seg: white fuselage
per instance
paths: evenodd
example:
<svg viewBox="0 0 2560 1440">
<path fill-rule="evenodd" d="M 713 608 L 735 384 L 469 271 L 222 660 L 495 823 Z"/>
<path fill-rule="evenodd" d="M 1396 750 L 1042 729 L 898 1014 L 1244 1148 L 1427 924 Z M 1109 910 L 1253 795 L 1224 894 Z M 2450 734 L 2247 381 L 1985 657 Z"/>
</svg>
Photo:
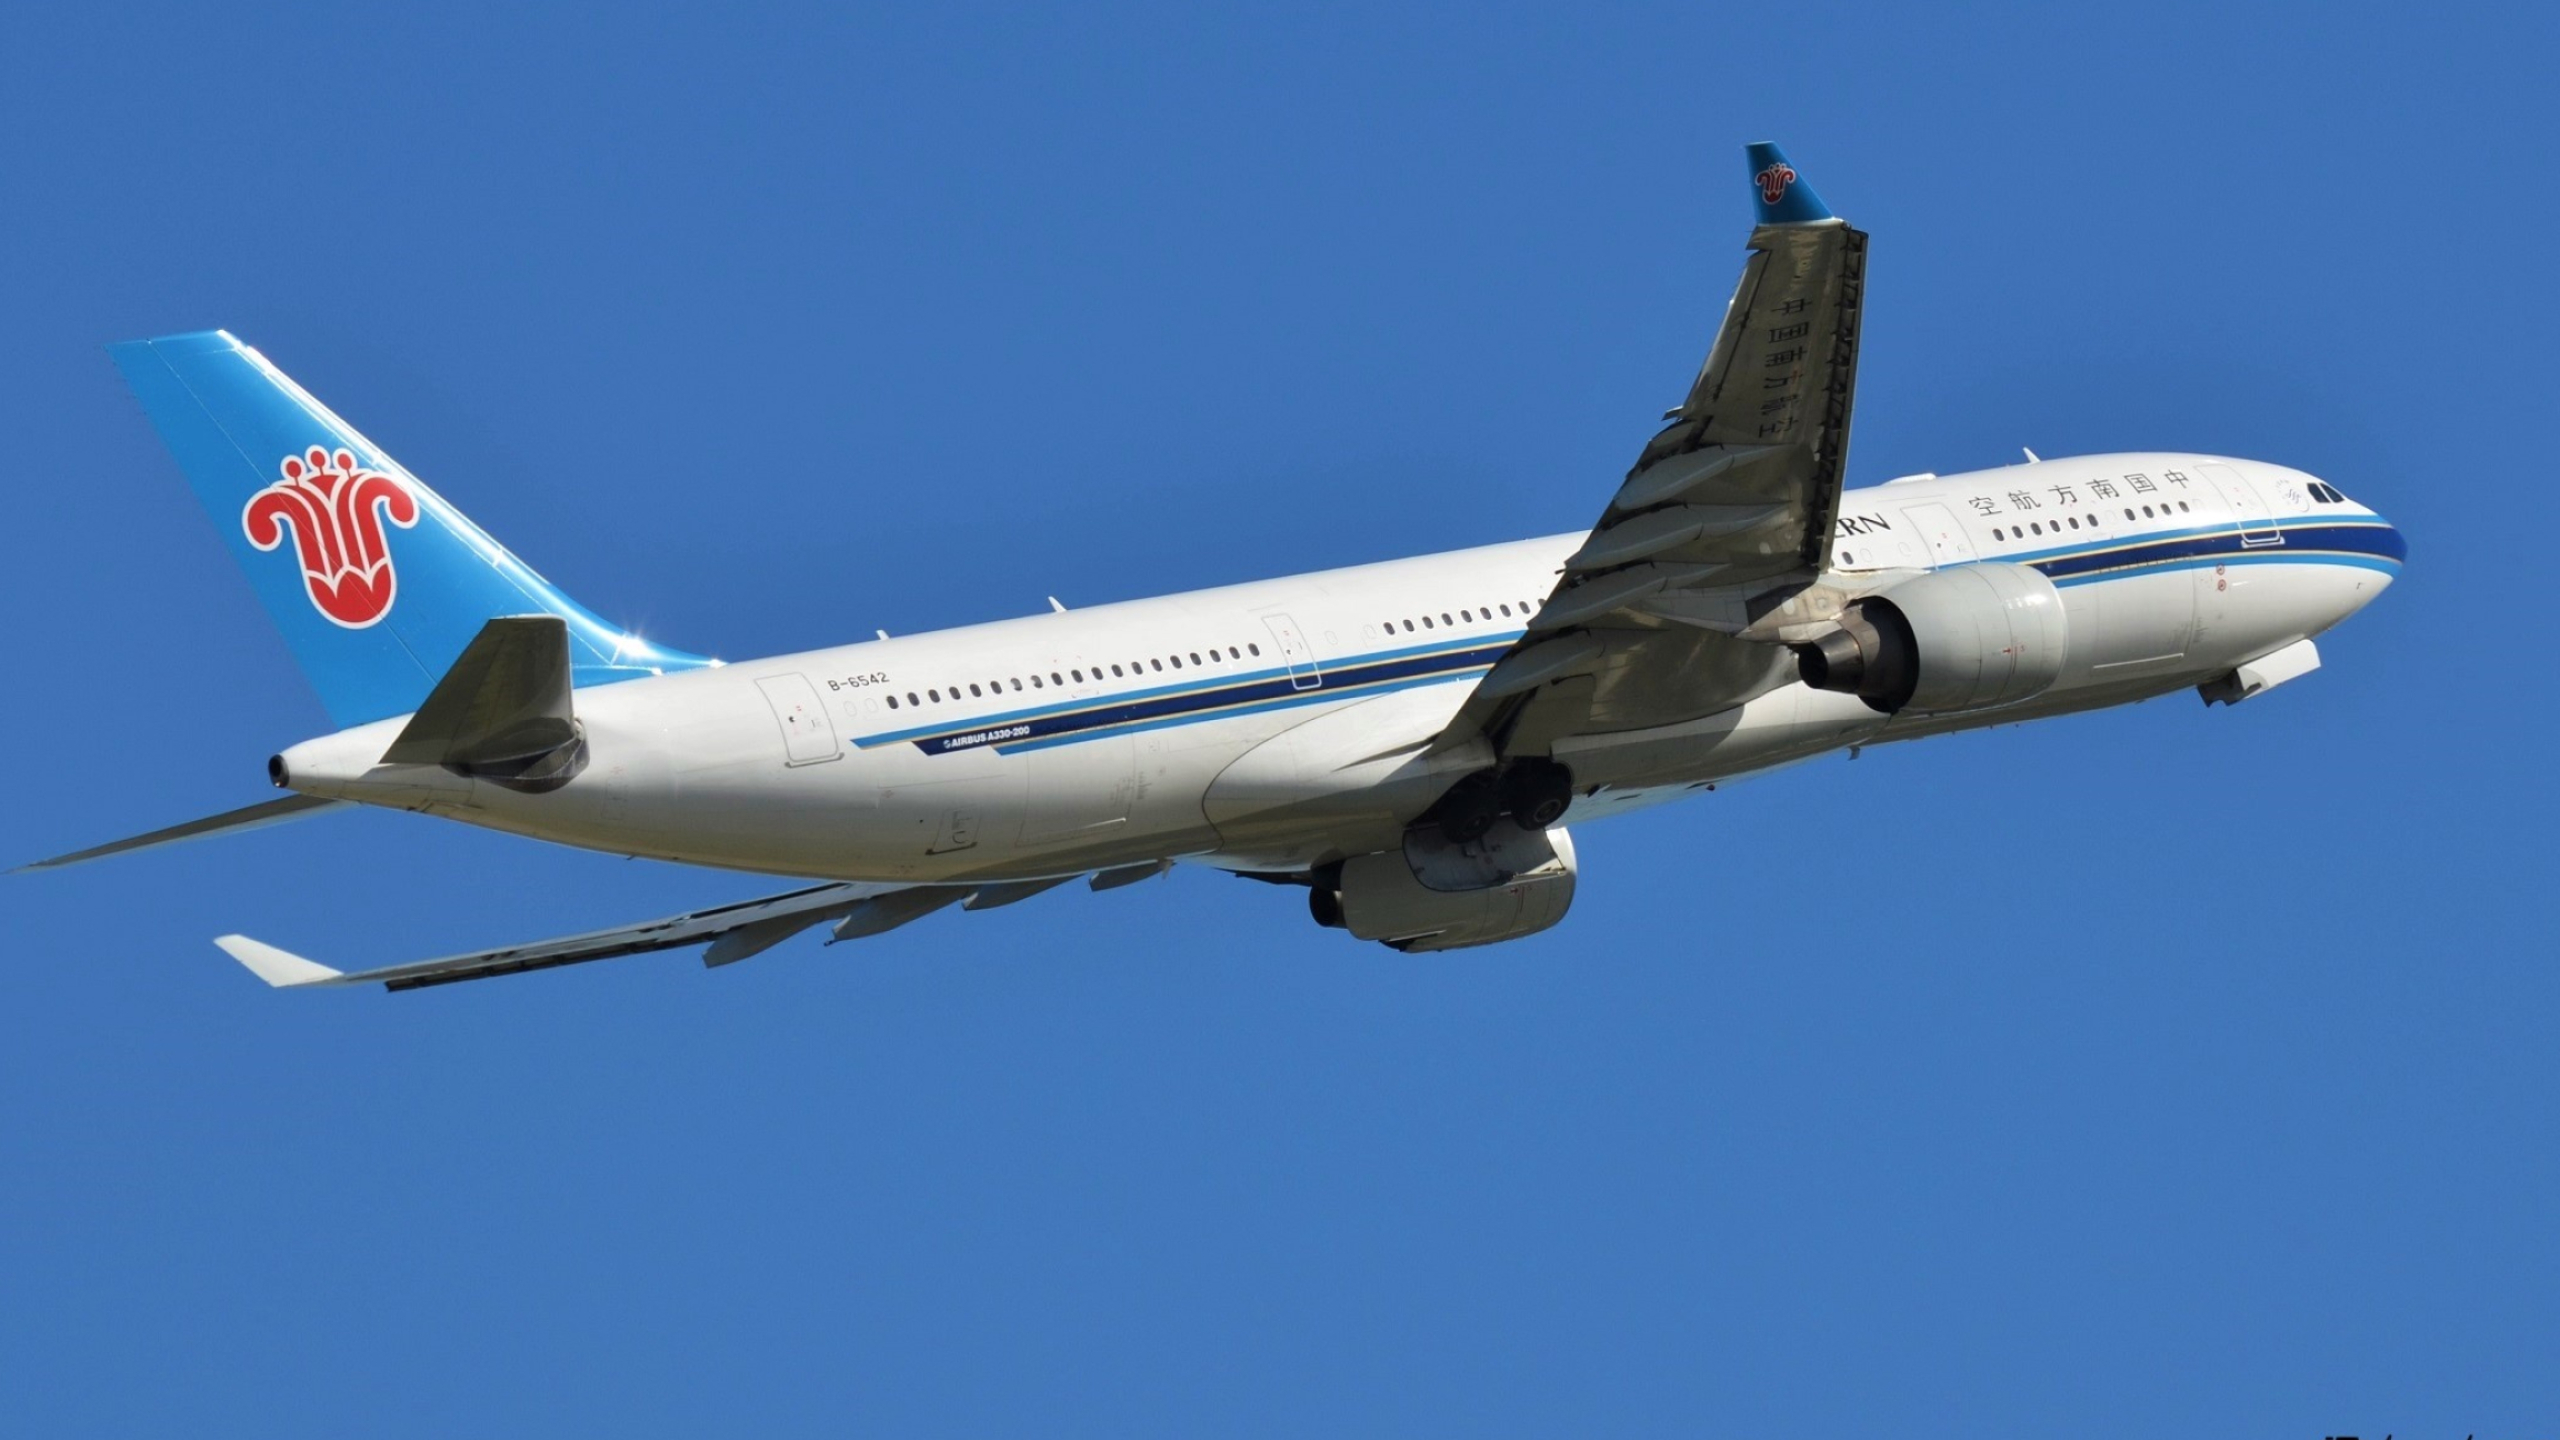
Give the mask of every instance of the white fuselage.
<svg viewBox="0 0 2560 1440">
<path fill-rule="evenodd" d="M 776 874 L 887 881 L 1036 878 L 1176 857 L 1277 872 L 1387 848 L 1454 778 L 1489 762 L 1484 746 L 1430 747 L 1487 668 L 1518 638 L 1584 536 L 1569 534 L 819 650 L 579 690 L 574 701 L 593 759 L 577 781 L 552 794 L 523 794 L 428 767 L 377 765 L 401 718 L 306 742 L 280 757 L 292 789 L 416 809 L 589 848 Z M 1569 822 L 1607 816 L 1831 749 L 2100 707 L 2195 685 L 2325 630 L 2373 599 L 2397 575 L 2402 542 L 2383 520 L 2298 471 L 2200 455 L 2128 454 L 2050 461 L 1848 492 L 1834 534 L 1832 583 L 1853 591 L 1944 567 L 2001 560 L 2044 570 L 2066 599 L 2071 641 L 2062 679 L 2031 702 L 1949 717 L 1886 717 L 1857 699 L 1782 679 L 1744 704 L 1673 724 L 1559 741 L 1577 788 Z"/>
</svg>

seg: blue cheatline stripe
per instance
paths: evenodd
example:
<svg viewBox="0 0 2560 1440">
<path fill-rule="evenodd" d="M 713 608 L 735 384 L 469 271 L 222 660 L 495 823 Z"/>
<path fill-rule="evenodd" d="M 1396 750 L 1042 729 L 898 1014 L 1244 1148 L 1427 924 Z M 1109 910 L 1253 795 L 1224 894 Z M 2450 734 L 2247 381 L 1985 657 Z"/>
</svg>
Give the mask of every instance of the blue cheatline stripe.
<svg viewBox="0 0 2560 1440">
<path fill-rule="evenodd" d="M 2372 522 L 2287 525 L 2282 544 L 2248 544 L 2243 532 L 2233 528 L 2201 533 L 2189 531 L 2155 539 L 2051 553 L 2040 558 L 2001 557 L 2033 566 L 2061 585 L 2121 577 L 2131 571 L 2170 571 L 2216 564 L 2300 563 L 2345 565 L 2391 572 L 2406 558 L 2405 538 L 2382 521 Z"/>
<path fill-rule="evenodd" d="M 2329 552 L 2249 552 L 2146 563 L 2140 566 L 2067 577 L 2053 577 L 2056 588 L 2069 588 L 2127 578 L 2134 573 L 2161 574 L 2226 565 L 2291 564 L 2360 568 L 2388 575 L 2397 575 L 2402 567 L 2398 562 L 2375 556 Z"/>
<path fill-rule="evenodd" d="M 1368 653 L 1323 665 L 1314 685 L 1305 685 L 1283 668 L 996 713 L 931 725 L 856 737 L 859 749 L 908 742 L 932 755 L 993 745 L 1008 752 L 1231 714 L 1242 714 L 1444 680 L 1489 668 L 1525 631 L 1514 631 Z"/>
<path fill-rule="evenodd" d="M 2140 536 L 2104 542 L 2083 541 L 2079 543 L 2005 553 L 1984 558 L 2003 562 L 2041 566 L 2046 561 L 2131 551 L 2200 540 L 2226 541 L 2239 547 L 2242 533 L 2236 522 L 2224 522 L 2149 533 Z M 2248 536 L 2276 536 L 2245 545 L 2251 551 L 2304 547 L 2307 537 L 2327 536 L 2333 532 L 2386 532 L 2397 542 L 2397 532 L 2379 517 L 2326 517 L 2294 516 L 2247 529 Z M 2321 542 L 2312 540 L 2309 548 L 2321 548 Z M 2329 548 L 2365 548 L 2359 545 Z"/>
</svg>

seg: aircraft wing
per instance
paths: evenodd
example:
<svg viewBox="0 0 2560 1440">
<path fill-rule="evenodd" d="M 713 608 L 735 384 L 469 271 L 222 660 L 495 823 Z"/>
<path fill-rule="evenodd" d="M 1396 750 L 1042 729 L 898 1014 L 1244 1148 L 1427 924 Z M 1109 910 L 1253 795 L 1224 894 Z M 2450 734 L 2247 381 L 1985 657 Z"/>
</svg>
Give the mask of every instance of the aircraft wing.
<svg viewBox="0 0 2560 1440">
<path fill-rule="evenodd" d="M 874 901 L 934 892 L 877 884 L 835 883 L 612 929 L 353 973 L 342 972 L 243 935 L 220 936 L 214 943 L 273 987 L 292 988 L 381 984 L 395 991 L 550 968 L 711 942 L 705 963 L 717 965 L 742 959 L 827 920 L 852 917 Z M 920 909 L 907 901 L 897 924 L 948 902 L 937 897 L 938 904 Z M 965 888 L 951 891 L 947 900 L 957 900 L 969 893 Z"/>
<path fill-rule="evenodd" d="M 308 988 L 379 984 L 398 991 L 539 970 L 707 943 L 704 964 L 716 967 L 745 959 L 823 923 L 832 922 L 832 939 L 847 940 L 883 933 L 958 902 L 973 911 L 1017 903 L 1076 878 L 1071 874 L 1034 880 L 912 886 L 853 882 L 831 883 L 606 930 L 358 972 L 344 972 L 241 934 L 221 936 L 213 943 L 267 983 L 277 988 Z M 1105 869 L 1089 877 L 1090 889 L 1109 890 L 1167 873 L 1170 860 Z"/>
<path fill-rule="evenodd" d="M 1740 276 L 1709 354 L 1685 398 L 1639 456 L 1520 641 L 1482 680 L 1441 742 L 1493 735 L 1507 751 L 1533 750 L 1561 735 L 1672 723 L 1736 704 L 1793 674 L 1793 658 L 1776 642 L 1775 612 L 1825 570 L 1842 488 L 1860 335 L 1867 237 L 1832 215 L 1773 145 L 1747 148 L 1758 213 Z"/>
</svg>

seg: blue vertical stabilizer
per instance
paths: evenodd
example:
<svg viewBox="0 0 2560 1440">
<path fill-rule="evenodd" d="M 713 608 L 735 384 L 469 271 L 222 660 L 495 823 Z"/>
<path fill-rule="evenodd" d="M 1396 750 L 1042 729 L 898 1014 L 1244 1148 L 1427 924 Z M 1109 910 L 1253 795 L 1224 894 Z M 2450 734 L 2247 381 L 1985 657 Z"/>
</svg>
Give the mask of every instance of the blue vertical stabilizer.
<svg viewBox="0 0 2560 1440">
<path fill-rule="evenodd" d="M 656 648 L 607 624 L 560 592 L 268 362 L 225 331 L 208 331 L 114 345 L 110 353 L 239 561 L 336 724 L 349 726 L 412 712 L 490 618 L 534 614 L 558 615 L 568 625 L 576 684 L 593 684 L 713 663 L 705 658 Z"/>
</svg>

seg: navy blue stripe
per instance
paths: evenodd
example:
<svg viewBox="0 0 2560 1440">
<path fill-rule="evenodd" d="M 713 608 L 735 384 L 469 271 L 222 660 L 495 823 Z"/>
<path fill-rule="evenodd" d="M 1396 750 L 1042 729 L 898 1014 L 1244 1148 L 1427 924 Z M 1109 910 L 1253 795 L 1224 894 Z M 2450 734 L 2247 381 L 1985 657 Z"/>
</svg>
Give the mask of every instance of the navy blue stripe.
<svg viewBox="0 0 2560 1440">
<path fill-rule="evenodd" d="M 2406 559 L 2406 542 L 2396 529 L 2375 523 L 2292 527 L 2283 531 L 2281 543 L 2249 544 L 2241 531 L 2233 530 L 2068 553 L 2028 563 L 2055 580 L 2135 568 L 2240 555 L 2279 560 L 2289 553 L 2309 552 L 2371 556 L 2397 563 Z"/>
</svg>

